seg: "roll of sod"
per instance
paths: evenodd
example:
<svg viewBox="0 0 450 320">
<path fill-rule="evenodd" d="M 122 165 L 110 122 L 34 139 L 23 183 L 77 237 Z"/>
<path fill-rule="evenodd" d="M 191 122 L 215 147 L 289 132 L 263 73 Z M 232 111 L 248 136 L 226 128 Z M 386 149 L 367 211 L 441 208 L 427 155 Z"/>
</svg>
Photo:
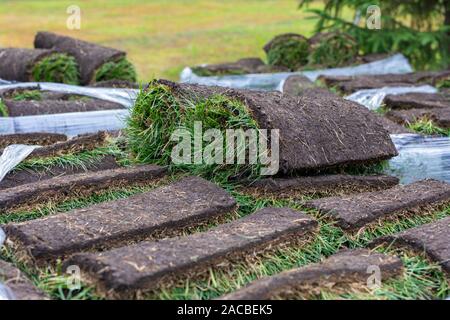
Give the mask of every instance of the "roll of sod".
<svg viewBox="0 0 450 320">
<path fill-rule="evenodd" d="M 311 52 L 308 58 L 308 63 L 311 65 L 318 66 L 325 68 L 337 67 L 351 64 L 355 61 L 358 55 L 358 45 L 356 40 L 351 36 L 345 33 L 337 32 L 330 32 L 328 33 L 319 33 L 309 39 L 311 50 Z"/>
<path fill-rule="evenodd" d="M 0 78 L 5 80 L 25 82 L 33 81 L 40 82 L 54 82 L 70 84 L 78 84 L 79 78 L 78 66 L 74 57 L 68 54 L 63 53 L 59 53 L 53 50 L 41 49 L 4 48 L 3 48 L 0 51 Z"/>
<path fill-rule="evenodd" d="M 48 32 L 38 32 L 34 42 L 35 48 L 48 49 L 52 49 L 69 54 L 75 57 L 80 69 L 81 84 L 86 85 L 99 81 L 112 80 L 124 80 L 136 82 L 136 72 L 134 67 L 126 58 L 126 53 L 116 49 L 105 47 L 92 43 Z"/>
<path fill-rule="evenodd" d="M 228 176 L 236 175 L 240 177 L 246 174 L 260 174 L 261 165 L 267 168 L 267 162 L 258 165 L 250 164 L 247 156 L 245 164 L 206 164 L 205 162 L 189 164 L 174 164 L 171 157 L 174 146 L 178 146 L 179 141 L 173 141 L 172 133 L 177 129 L 185 128 L 192 139 L 196 124 L 201 123 L 203 134 L 208 129 L 217 129 L 226 137 L 226 129 L 255 129 L 259 134 L 263 128 L 268 130 L 279 129 L 279 160 L 275 156 L 276 149 L 272 149 L 272 143 L 276 142 L 276 131 L 267 131 L 267 136 L 272 136 L 274 140 L 267 144 L 273 161 L 278 163 L 281 172 L 310 171 L 344 165 L 355 165 L 387 159 L 398 154 L 388 134 L 378 122 L 374 114 L 358 104 L 337 97 L 333 99 L 305 95 L 294 97 L 277 92 L 242 90 L 186 84 L 179 84 L 164 80 L 158 80 L 149 84 L 148 88 L 140 93 L 130 115 L 127 128 L 130 148 L 138 160 L 143 162 L 177 166 L 194 170 L 197 174 L 226 172 Z M 223 143 L 223 154 L 236 153 L 236 148 L 230 149 L 228 143 Z M 201 147 L 204 155 L 209 144 L 204 143 Z M 259 139 L 259 148 L 261 143 L 265 139 Z M 240 154 L 247 152 L 241 149 Z"/>
<path fill-rule="evenodd" d="M 301 35 L 297 34 L 290 33 L 277 36 L 268 43 L 263 48 L 267 55 L 268 64 L 275 66 L 288 68 L 289 70 L 294 71 L 299 69 L 307 64 L 309 51 L 309 44 L 307 39 Z"/>
</svg>

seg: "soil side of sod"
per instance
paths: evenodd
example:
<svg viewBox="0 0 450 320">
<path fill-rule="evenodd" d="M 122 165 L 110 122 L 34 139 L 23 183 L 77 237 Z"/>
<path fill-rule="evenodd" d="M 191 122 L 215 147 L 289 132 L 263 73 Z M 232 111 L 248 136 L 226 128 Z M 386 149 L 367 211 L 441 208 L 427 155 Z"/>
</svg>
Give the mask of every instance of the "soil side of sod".
<svg viewBox="0 0 450 320">
<path fill-rule="evenodd" d="M 257 196 L 264 197 L 271 196 L 277 198 L 282 198 L 301 197 L 310 195 L 323 196 L 350 194 L 387 189 L 399 184 L 399 179 L 395 177 L 383 175 L 369 175 L 363 176 L 340 174 L 297 177 L 266 178 L 255 181 L 241 191 Z"/>
<path fill-rule="evenodd" d="M 447 217 L 428 224 L 404 231 L 400 233 L 394 234 L 377 239 L 372 242 L 372 246 L 378 245 L 381 243 L 387 243 L 391 245 L 402 247 L 407 247 L 419 253 L 425 253 L 430 259 L 439 263 L 449 276 L 450 274 L 450 217 Z"/>
<path fill-rule="evenodd" d="M 384 280 L 402 275 L 403 269 L 403 264 L 399 258 L 362 249 L 355 250 L 344 250 L 333 255 L 322 262 L 295 269 L 288 270 L 270 277 L 266 277 L 251 283 L 245 287 L 229 294 L 219 298 L 221 300 L 254 300 L 283 299 L 308 299 L 313 295 L 321 292 L 324 288 L 335 291 L 339 290 L 350 291 L 349 288 L 363 288 L 367 286 L 368 268 L 375 266 L 379 268 Z"/>
<path fill-rule="evenodd" d="M 7 262 L 0 260 L 0 284 L 6 285 L 12 295 L 13 300 L 49 300 L 48 296 L 43 292 L 38 289 L 20 270 L 11 264 Z"/>
<path fill-rule="evenodd" d="M 445 204 L 450 203 L 450 184 L 430 179 L 420 181 L 407 185 L 401 185 L 385 190 L 358 194 L 340 197 L 333 197 L 307 201 L 305 207 L 313 208 L 326 215 L 337 222 L 338 226 L 349 231 L 356 230 L 376 221 L 381 218 L 388 217 L 407 211 L 412 211 L 420 214 L 422 209 L 430 210 L 431 207 L 441 207 Z"/>
<path fill-rule="evenodd" d="M 92 163 L 88 163 L 82 167 L 71 166 L 53 165 L 47 168 L 34 170 L 30 169 L 19 170 L 8 173 L 2 181 L 0 181 L 0 190 L 15 187 L 26 184 L 33 183 L 57 177 L 88 172 L 94 172 L 119 168 L 120 166 L 116 161 L 114 156 L 106 156 L 97 161 Z"/>
<path fill-rule="evenodd" d="M 73 154 L 78 153 L 84 151 L 89 151 L 106 144 L 109 134 L 103 131 L 101 131 L 95 134 L 84 135 L 80 135 L 69 140 L 37 148 L 29 155 L 27 159 L 38 158 L 52 157 L 56 157 L 65 154 Z"/>
<path fill-rule="evenodd" d="M 383 101 L 387 108 L 392 110 L 403 109 L 412 109 L 416 108 L 420 109 L 437 108 L 450 108 L 450 100 L 443 95 L 439 93 L 406 93 L 408 94 L 392 95 L 387 95 Z"/>
<path fill-rule="evenodd" d="M 419 109 L 397 110 L 392 110 L 387 112 L 385 116 L 389 119 L 403 125 L 412 124 L 418 121 L 425 120 L 429 120 L 437 127 L 442 129 L 446 129 L 450 128 L 450 108 L 433 108 L 431 109 L 427 108 L 425 109 Z"/>
<path fill-rule="evenodd" d="M 162 177 L 165 173 L 165 169 L 161 167 L 152 165 L 143 165 L 145 166 L 127 167 L 95 172 L 90 172 L 58 177 L 2 190 L 0 197 L 0 214 L 21 208 L 30 207 L 50 201 L 55 201 L 60 202 L 66 199 L 93 194 L 102 190 L 114 188 L 127 185 L 128 186 L 147 183 L 149 181 Z"/>
<path fill-rule="evenodd" d="M 65 213 L 25 222 L 8 224 L 3 226 L 11 246 L 25 261 L 32 261 L 39 264 L 63 257 L 71 253 L 89 250 L 101 250 L 130 244 L 137 241 L 162 238 L 172 235 L 181 234 L 187 228 L 201 225 L 222 218 L 236 210 L 236 202 L 226 191 L 212 183 L 197 177 L 188 177 L 169 185 L 125 199 L 108 202 Z"/>
<path fill-rule="evenodd" d="M 38 132 L 34 133 L 28 133 L 14 134 L 0 135 L 0 149 L 3 149 L 8 146 L 13 144 L 17 144 L 38 145 L 45 146 L 54 144 L 58 142 L 63 142 L 68 140 L 66 135 L 54 133 L 49 133 Z"/>
<path fill-rule="evenodd" d="M 97 254 L 75 254 L 64 265 L 78 264 L 89 281 L 93 281 L 103 294 L 111 298 L 134 297 L 172 283 L 187 277 L 191 279 L 205 275 L 210 267 L 216 267 L 225 266 L 235 259 L 244 259 L 248 257 L 256 257 L 268 249 L 272 250 L 278 246 L 299 244 L 306 241 L 316 229 L 317 225 L 316 221 L 300 212 L 286 208 L 265 208 L 250 215 L 226 224 L 220 225 L 210 230 L 182 237 L 164 239 L 156 242 L 144 242 L 131 246 L 124 247 Z"/>
</svg>

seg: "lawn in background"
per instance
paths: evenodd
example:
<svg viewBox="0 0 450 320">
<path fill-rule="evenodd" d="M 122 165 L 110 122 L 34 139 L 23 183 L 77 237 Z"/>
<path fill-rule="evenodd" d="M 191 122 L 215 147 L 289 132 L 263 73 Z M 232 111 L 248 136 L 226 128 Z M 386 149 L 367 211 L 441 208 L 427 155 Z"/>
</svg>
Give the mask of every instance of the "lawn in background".
<svg viewBox="0 0 450 320">
<path fill-rule="evenodd" d="M 127 51 L 130 60 L 136 65 L 140 81 L 146 81 L 154 77 L 178 80 L 179 72 L 186 66 L 204 63 L 214 63 L 234 60 L 245 57 L 256 56 L 265 58 L 262 46 L 275 35 L 286 32 L 294 32 L 312 35 L 315 20 L 307 19 L 311 14 L 297 10 L 298 0 L 107 0 L 85 1 L 47 0 L 43 1 L 29 0 L 0 0 L 0 47 L 32 47 L 35 33 L 40 30 L 45 30 L 59 33 L 118 48 Z M 80 6 L 82 13 L 81 30 L 70 30 L 66 29 L 67 7 L 74 4 Z M 321 6 L 320 1 L 312 7 Z"/>
</svg>

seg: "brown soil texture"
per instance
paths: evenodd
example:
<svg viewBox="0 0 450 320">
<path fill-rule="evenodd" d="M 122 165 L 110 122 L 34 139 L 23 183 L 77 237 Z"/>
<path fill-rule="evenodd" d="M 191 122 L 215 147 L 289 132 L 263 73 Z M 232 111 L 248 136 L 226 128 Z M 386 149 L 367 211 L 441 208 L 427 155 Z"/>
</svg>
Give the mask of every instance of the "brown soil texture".
<svg viewBox="0 0 450 320">
<path fill-rule="evenodd" d="M 252 74 L 278 72 L 289 71 L 286 68 L 266 65 L 260 58 L 244 58 L 234 62 L 229 62 L 217 64 L 211 64 L 202 66 L 198 66 L 194 67 L 194 72 L 199 71 L 203 73 L 214 75 Z"/>
<path fill-rule="evenodd" d="M 103 131 L 98 132 L 98 133 L 90 135 L 80 135 L 64 142 L 61 142 L 39 148 L 35 149 L 28 157 L 27 159 L 38 157 L 53 157 L 60 156 L 66 154 L 78 153 L 85 151 L 90 151 L 105 144 L 108 137 L 107 133 Z"/>
<path fill-rule="evenodd" d="M 273 276 L 262 278 L 251 283 L 245 287 L 227 295 L 221 297 L 220 300 L 261 300 L 299 298 L 307 298 L 324 290 L 337 290 L 344 285 L 356 286 L 368 290 L 367 285 L 367 280 L 370 275 L 368 272 L 368 266 L 376 266 L 380 268 L 383 281 L 392 277 L 401 275 L 403 269 L 403 265 L 400 259 L 396 257 L 378 253 L 374 253 L 364 249 L 358 249 L 356 250 L 344 250 L 332 256 L 320 263 L 313 264 L 300 268 L 289 270 Z"/>
<path fill-rule="evenodd" d="M 236 202 L 227 192 L 216 185 L 201 178 L 195 177 L 188 177 L 178 182 L 141 194 L 124 199 L 99 204 L 65 213 L 47 217 L 22 223 L 15 223 L 3 226 L 8 238 L 19 251 L 24 252 L 33 260 L 47 260 L 64 256 L 71 253 L 93 249 L 97 250 L 125 245 L 139 240 L 153 238 L 161 238 L 191 226 L 195 226 L 212 219 L 222 217 L 236 208 Z"/>
<path fill-rule="evenodd" d="M 410 124 L 422 119 L 430 120 L 437 126 L 445 129 L 450 128 L 450 108 L 434 108 L 432 109 L 419 109 L 397 110 L 391 110 L 386 113 L 386 117 L 391 120 L 400 124 Z"/>
<path fill-rule="evenodd" d="M 58 142 L 62 142 L 67 141 L 67 136 L 62 134 L 50 133 L 37 132 L 35 133 L 9 134 L 5 135 L 0 135 L 0 149 L 3 149 L 8 146 L 12 144 L 17 144 L 38 145 L 45 146 L 54 144 Z"/>
<path fill-rule="evenodd" d="M 126 53 L 116 49 L 105 47 L 92 43 L 77 39 L 48 32 L 38 32 L 35 38 L 34 43 L 35 48 L 52 49 L 69 54 L 75 57 L 80 69 L 80 81 L 83 86 L 95 81 L 94 77 L 96 70 L 104 64 L 111 61 L 116 61 L 126 56 Z"/>
<path fill-rule="evenodd" d="M 391 134 L 413 133 L 413 131 L 391 120 L 384 116 L 374 113 L 377 118 L 379 122 L 384 128 L 386 130 Z"/>
<path fill-rule="evenodd" d="M 161 167 L 152 165 L 146 165 L 142 166 L 130 167 L 94 172 L 88 172 L 66 176 L 62 176 L 2 190 L 0 194 L 0 211 L 7 211 L 14 208 L 24 207 L 28 207 L 38 203 L 44 203 L 51 200 L 58 201 L 80 195 L 89 195 L 107 189 L 114 187 L 141 184 L 154 179 L 159 178 L 165 174 L 165 169 Z"/>
<path fill-rule="evenodd" d="M 154 290 L 158 285 L 170 283 L 169 277 L 187 277 L 190 272 L 202 270 L 203 272 L 213 266 L 229 262 L 231 257 L 238 255 L 242 258 L 253 256 L 262 248 L 271 246 L 275 242 L 285 242 L 294 238 L 301 239 L 316 230 L 317 222 L 303 213 L 286 208 L 265 208 L 245 217 L 226 224 L 220 225 L 208 231 L 181 237 L 164 239 L 156 242 L 144 242 L 131 246 L 124 247 L 97 254 L 77 254 L 67 261 L 66 265 L 79 265 L 84 274 L 88 273 L 91 280 L 97 282 L 106 294 L 114 297 L 131 295 L 137 291 Z"/>
<path fill-rule="evenodd" d="M 9 48 L 0 48 L 0 78 L 6 80 L 24 82 L 32 81 L 32 69 L 35 64 L 44 58 L 54 53 L 54 50 L 35 49 Z"/>
<path fill-rule="evenodd" d="M 386 190 L 341 197 L 332 197 L 309 201 L 305 203 L 305 207 L 314 208 L 331 217 L 337 221 L 338 226 L 346 230 L 352 230 L 357 229 L 377 220 L 380 218 L 392 216 L 397 213 L 408 210 L 412 210 L 428 206 L 436 205 L 450 201 L 450 184 L 430 179 L 427 179 L 407 185 L 400 185 Z"/>
<path fill-rule="evenodd" d="M 16 300 L 48 300 L 49 298 L 35 286 L 33 284 L 22 272 L 11 264 L 4 261 L 0 260 L 0 282 L 8 287 L 12 292 Z"/>
<path fill-rule="evenodd" d="M 379 88 L 387 86 L 410 86 L 427 84 L 434 85 L 439 81 L 449 76 L 450 74 L 450 70 L 434 72 L 429 71 L 401 74 L 374 75 L 362 76 L 322 76 L 318 78 L 329 87 L 336 87 L 343 93 L 349 94 L 359 90 Z"/>
<path fill-rule="evenodd" d="M 332 99 L 308 96 L 292 97 L 275 91 L 271 92 L 232 89 L 186 84 L 179 84 L 164 80 L 158 80 L 162 84 L 167 85 L 175 96 L 181 99 L 188 99 L 195 100 L 199 97 L 206 98 L 216 94 L 221 94 L 244 103 L 261 129 L 280 129 L 280 171 L 284 173 L 292 171 L 303 171 L 320 169 L 345 165 L 365 164 L 390 158 L 398 154 L 387 131 L 377 122 L 376 118 L 370 110 L 356 103 L 339 98 Z"/>
<path fill-rule="evenodd" d="M 250 185 L 250 190 L 263 194 L 272 194 L 278 197 L 290 196 L 293 192 L 305 195 L 312 194 L 323 194 L 338 193 L 348 191 L 351 193 L 386 189 L 399 184 L 399 179 L 394 177 L 382 175 L 366 176 L 357 176 L 341 174 L 327 175 L 309 176 L 282 178 L 268 178 L 259 180 Z"/>
<path fill-rule="evenodd" d="M 310 80 L 307 77 L 298 75 L 293 75 L 288 77 L 285 81 L 283 85 L 283 90 L 282 88 L 283 93 L 288 95 L 295 96 L 308 95 L 310 98 L 315 96 L 320 98 L 324 98 L 326 97 L 332 99 L 336 98 L 339 99 L 339 97 L 325 88 L 318 87 Z"/>
<path fill-rule="evenodd" d="M 387 107 L 393 110 L 400 109 L 408 109 L 419 108 L 423 109 L 434 108 L 450 108 L 450 100 L 443 95 L 439 93 L 406 93 L 408 94 L 394 95 L 389 95 L 385 97 L 384 102 Z"/>
<path fill-rule="evenodd" d="M 408 247 L 419 253 L 424 253 L 432 260 L 438 262 L 447 273 L 450 274 L 450 216 L 437 221 L 404 231 L 396 234 L 383 237 L 374 241 L 372 245 L 377 245 L 381 243 L 389 243 L 401 247 Z"/>
<path fill-rule="evenodd" d="M 74 167 L 52 166 L 48 168 L 39 170 L 34 170 L 28 169 L 9 172 L 0 183 L 0 190 L 45 180 L 57 177 L 88 172 L 95 172 L 104 170 L 115 169 L 120 167 L 113 156 L 105 156 L 100 161 L 86 164 L 84 167 Z"/>
<path fill-rule="evenodd" d="M 97 82 L 89 86 L 92 86 L 90 87 L 105 88 L 121 88 L 136 89 L 140 89 L 140 85 L 137 83 L 131 82 L 126 80 L 122 80 L 114 79 L 112 80 L 106 80 Z"/>
<path fill-rule="evenodd" d="M 78 112 L 83 112 L 105 110 L 125 109 L 126 108 L 119 104 L 107 101 L 96 99 L 82 100 L 78 101 L 74 100 L 70 101 L 58 100 L 26 101 L 21 101 L 7 100 L 3 100 L 8 112 L 8 116 L 13 117 L 39 115 Z"/>
</svg>

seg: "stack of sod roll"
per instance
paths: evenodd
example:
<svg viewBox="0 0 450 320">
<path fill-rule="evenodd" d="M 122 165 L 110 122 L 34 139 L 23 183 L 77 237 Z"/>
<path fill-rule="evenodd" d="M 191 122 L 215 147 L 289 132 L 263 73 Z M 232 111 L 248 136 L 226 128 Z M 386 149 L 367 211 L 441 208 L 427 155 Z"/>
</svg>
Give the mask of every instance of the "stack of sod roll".
<svg viewBox="0 0 450 320">
<path fill-rule="evenodd" d="M 35 49 L 15 48 L 0 48 L 0 79 L 11 81 L 28 82 L 32 81 L 39 82 L 54 82 L 59 83 L 89 85 L 99 82 L 115 80 L 136 82 L 136 72 L 134 67 L 126 58 L 126 53 L 116 49 L 104 47 L 96 44 L 47 32 L 39 32 L 36 36 L 34 41 Z"/>
<path fill-rule="evenodd" d="M 82 85 L 86 85 L 101 81 L 116 79 L 117 80 L 125 80 L 133 82 L 136 81 L 136 72 L 134 67 L 126 58 L 126 53 L 116 49 L 105 47 L 81 40 L 48 32 L 38 32 L 34 42 L 35 48 L 42 49 L 50 49 L 69 54 L 74 56 L 79 66 L 80 74 L 80 81 Z"/>
</svg>

